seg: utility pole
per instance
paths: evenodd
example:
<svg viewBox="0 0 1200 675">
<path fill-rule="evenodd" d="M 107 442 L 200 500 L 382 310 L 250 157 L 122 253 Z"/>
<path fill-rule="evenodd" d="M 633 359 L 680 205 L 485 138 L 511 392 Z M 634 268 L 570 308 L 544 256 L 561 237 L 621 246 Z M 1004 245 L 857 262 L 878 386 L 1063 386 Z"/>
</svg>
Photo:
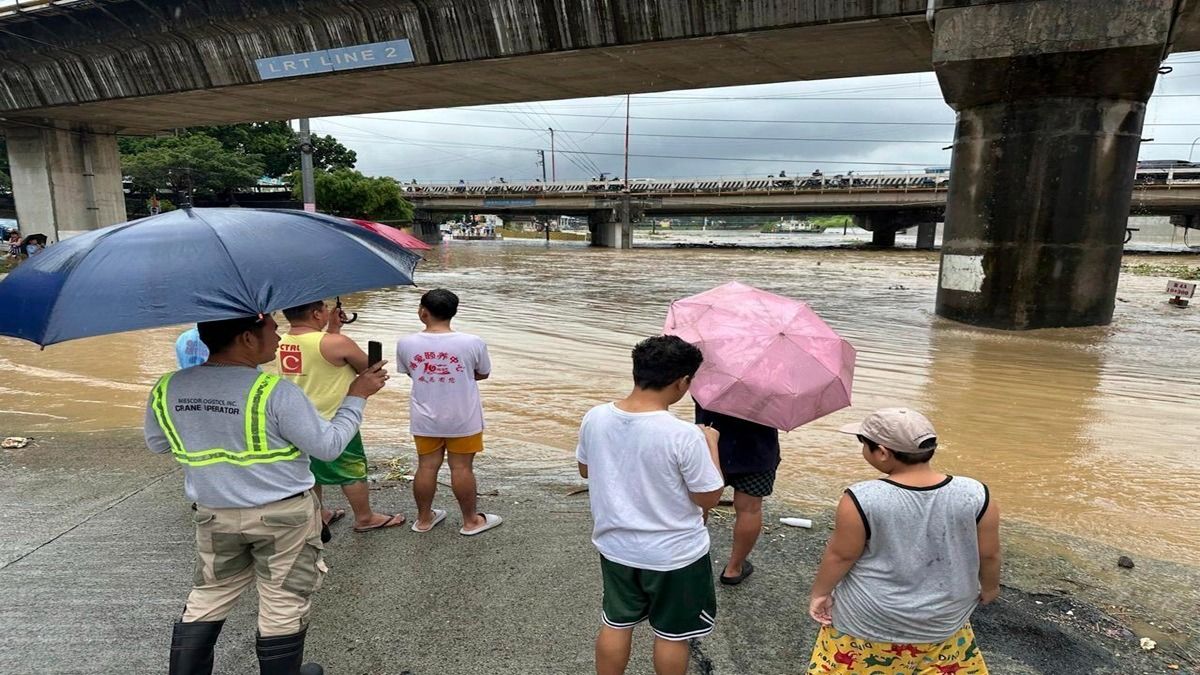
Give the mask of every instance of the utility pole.
<svg viewBox="0 0 1200 675">
<path fill-rule="evenodd" d="M 544 150 L 537 150 L 539 157 L 538 163 L 541 167 L 542 171 L 542 180 L 544 184 L 547 179 L 546 171 L 545 152 Z"/>
<path fill-rule="evenodd" d="M 630 127 L 630 95 L 627 93 L 626 108 L 626 120 L 625 131 L 624 154 L 624 172 L 625 188 L 628 192 L 629 184 L 629 149 Z"/>
<path fill-rule="evenodd" d="M 556 173 L 556 162 L 555 139 L 555 130 L 552 128 L 547 128 L 550 134 L 551 146 L 551 178 L 553 182 L 557 182 Z"/>
<path fill-rule="evenodd" d="M 303 209 L 308 212 L 316 212 L 314 176 L 313 171 L 312 147 L 309 119 L 302 117 L 299 121 L 300 135 L 300 143 L 299 148 L 301 155 L 302 189 Z"/>
</svg>

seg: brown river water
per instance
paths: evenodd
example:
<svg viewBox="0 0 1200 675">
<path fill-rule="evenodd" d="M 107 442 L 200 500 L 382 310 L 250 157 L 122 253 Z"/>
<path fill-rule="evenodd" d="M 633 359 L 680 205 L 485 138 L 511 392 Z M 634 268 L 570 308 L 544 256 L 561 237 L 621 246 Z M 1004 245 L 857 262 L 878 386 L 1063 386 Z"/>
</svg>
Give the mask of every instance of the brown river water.
<svg viewBox="0 0 1200 675">
<path fill-rule="evenodd" d="M 451 242 L 428 254 L 417 275 L 421 288 L 449 287 L 463 298 L 457 328 L 482 335 L 491 346 L 495 370 L 483 387 L 490 435 L 562 449 L 563 462 L 570 462 L 580 416 L 593 405 L 623 395 L 630 386 L 630 346 L 660 330 L 669 301 L 735 279 L 808 302 L 859 349 L 853 406 L 786 435 L 778 494 L 803 506 L 831 506 L 843 486 L 872 475 L 853 440 L 833 430 L 879 406 L 906 404 L 928 413 L 940 432 L 939 465 L 947 472 L 975 476 L 990 485 L 1006 516 L 1146 555 L 1200 566 L 1200 520 L 1194 508 L 1200 489 L 1200 465 L 1196 458 L 1200 412 L 1200 306 L 1180 311 L 1164 304 L 1166 278 L 1122 275 L 1114 324 L 1103 328 L 1008 333 L 973 329 L 934 317 L 937 254 L 910 251 L 642 249 L 616 252 L 570 244 Z M 174 367 L 173 342 L 179 327 L 81 340 L 39 350 L 26 343 L 0 337 L 0 435 L 43 435 L 56 431 L 95 431 L 140 425 L 149 386 L 158 375 Z M 390 353 L 399 334 L 419 329 L 416 313 L 417 288 L 367 292 L 342 299 L 362 317 L 345 332 L 360 341 L 380 339 Z M 369 407 L 365 433 L 369 448 L 407 448 L 406 381 L 397 377 Z M 1200 257 L 1144 258 L 1149 262 L 1198 264 Z M 685 417 L 691 413 L 686 398 L 676 412 Z"/>
</svg>

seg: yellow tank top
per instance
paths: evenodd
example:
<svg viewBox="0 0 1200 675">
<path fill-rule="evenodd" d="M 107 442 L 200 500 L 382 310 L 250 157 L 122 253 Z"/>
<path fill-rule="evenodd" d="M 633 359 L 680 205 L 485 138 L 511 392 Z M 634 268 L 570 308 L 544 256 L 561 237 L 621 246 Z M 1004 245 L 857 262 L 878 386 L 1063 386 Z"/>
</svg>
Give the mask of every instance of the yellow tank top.
<svg viewBox="0 0 1200 675">
<path fill-rule="evenodd" d="M 332 418 L 345 398 L 349 386 L 356 376 L 355 370 L 349 365 L 336 366 L 328 362 L 320 353 L 320 341 L 327 334 L 321 330 L 299 335 L 287 334 L 282 337 L 277 353 L 276 364 L 280 375 L 298 385 L 312 402 L 319 413 L 327 420 Z"/>
</svg>

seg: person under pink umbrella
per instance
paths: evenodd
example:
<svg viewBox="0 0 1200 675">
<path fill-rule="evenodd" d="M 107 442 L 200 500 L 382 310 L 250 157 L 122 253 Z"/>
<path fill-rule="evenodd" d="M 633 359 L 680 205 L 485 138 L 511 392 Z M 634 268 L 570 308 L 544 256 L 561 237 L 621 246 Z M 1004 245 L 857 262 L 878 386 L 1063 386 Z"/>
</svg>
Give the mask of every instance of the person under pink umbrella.
<svg viewBox="0 0 1200 675">
<path fill-rule="evenodd" d="M 723 585 L 738 585 L 755 571 L 749 557 L 762 530 L 762 499 L 772 493 L 777 468 L 781 461 L 778 430 L 792 430 L 812 420 L 849 405 L 855 357 L 855 349 L 826 325 L 807 304 L 735 282 L 672 303 L 663 333 L 679 336 L 700 348 L 705 358 L 690 388 L 696 404 L 696 423 L 713 426 L 720 434 L 719 455 L 726 484 L 734 488 L 735 519 L 731 554 L 719 578 Z"/>
</svg>

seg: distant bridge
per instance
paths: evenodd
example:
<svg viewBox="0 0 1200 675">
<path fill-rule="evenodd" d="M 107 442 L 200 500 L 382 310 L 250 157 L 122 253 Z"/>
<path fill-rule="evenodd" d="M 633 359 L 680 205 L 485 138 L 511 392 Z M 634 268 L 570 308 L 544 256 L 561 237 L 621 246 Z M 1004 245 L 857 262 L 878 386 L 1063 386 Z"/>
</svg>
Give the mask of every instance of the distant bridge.
<svg viewBox="0 0 1200 675">
<path fill-rule="evenodd" d="M 790 215 L 808 213 L 836 213 L 856 215 L 861 225 L 875 233 L 875 244 L 889 246 L 898 230 L 935 224 L 943 219 L 949 185 L 949 173 L 883 173 L 753 178 L 643 179 L 626 182 L 617 180 L 568 182 L 423 184 L 405 184 L 406 195 L 416 209 L 418 221 L 426 221 L 429 229 L 438 213 L 490 213 L 516 215 L 568 215 L 588 217 L 596 245 L 621 247 L 631 241 L 627 224 L 645 217 L 730 214 Z M 1200 225 L 1200 169 L 1143 169 L 1136 173 L 1130 212 L 1136 215 L 1175 215 L 1180 225 L 1195 227 Z"/>
</svg>

